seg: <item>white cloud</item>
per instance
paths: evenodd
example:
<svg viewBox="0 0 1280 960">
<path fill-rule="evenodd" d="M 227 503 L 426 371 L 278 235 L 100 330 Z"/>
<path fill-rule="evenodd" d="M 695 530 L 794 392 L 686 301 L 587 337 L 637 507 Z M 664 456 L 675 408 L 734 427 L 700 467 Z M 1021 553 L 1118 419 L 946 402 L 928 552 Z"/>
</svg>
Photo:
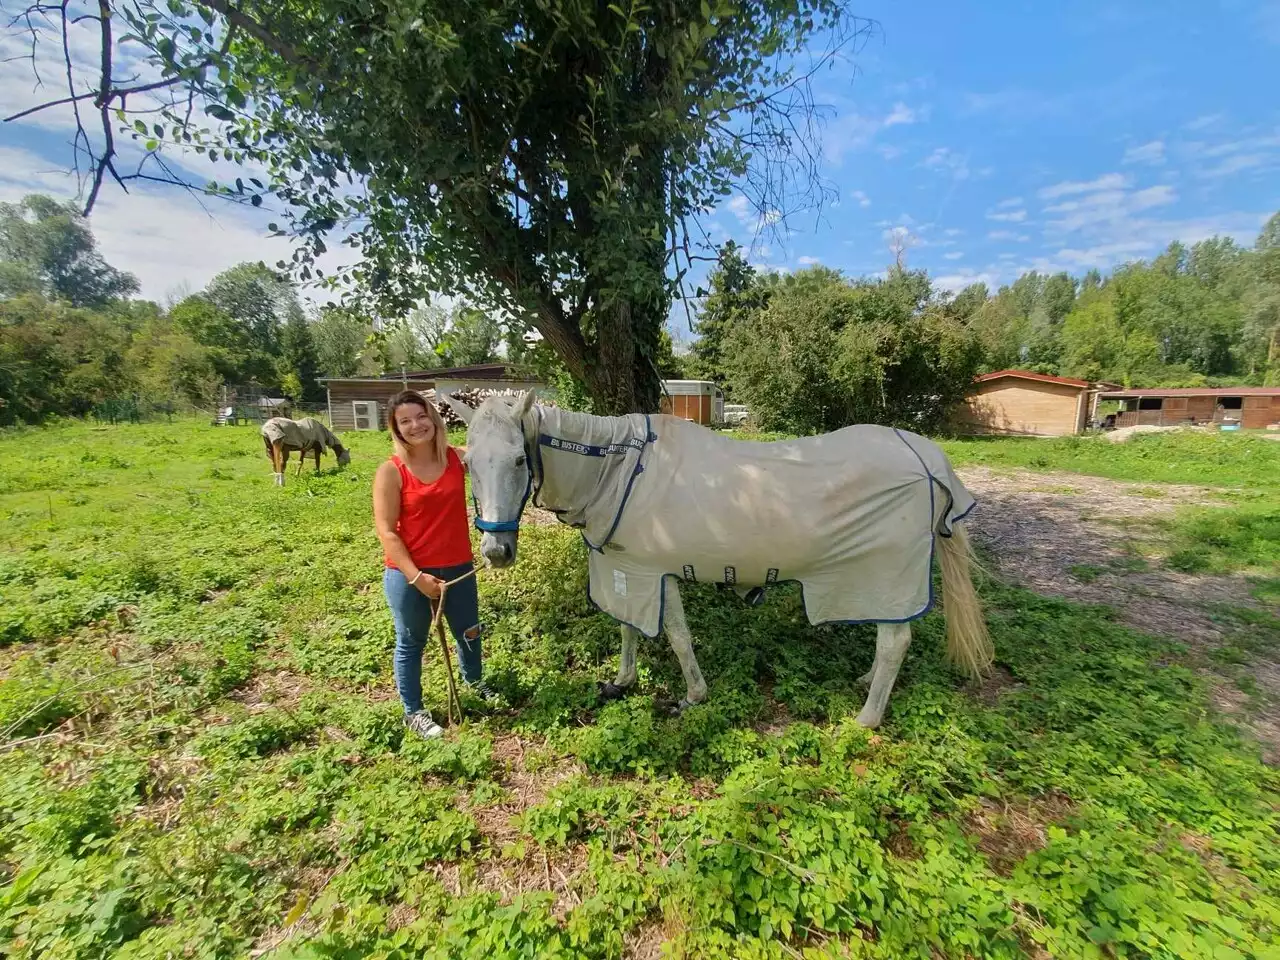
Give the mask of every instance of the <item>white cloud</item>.
<svg viewBox="0 0 1280 960">
<path fill-rule="evenodd" d="M 944 259 L 949 260 L 956 260 L 961 259 L 966 255 L 962 252 L 958 251 L 955 251 L 944 254 Z"/>
<path fill-rule="evenodd" d="M 1172 204 L 1178 199 L 1172 186 L 1160 185 L 1136 191 L 1120 189 L 1101 189 L 1074 199 L 1045 207 L 1045 213 L 1058 214 L 1057 218 L 1048 220 L 1047 228 L 1050 232 L 1067 233 L 1119 224 L 1143 211 Z"/>
<path fill-rule="evenodd" d="M 825 158 L 836 166 L 841 166 L 847 154 L 869 148 L 879 135 L 890 127 L 917 123 L 927 118 L 928 108 L 913 109 L 903 102 L 896 102 L 889 113 L 884 117 L 868 116 L 857 111 L 850 105 L 824 130 L 822 138 L 822 151 Z M 891 160 L 901 155 L 901 149 L 890 145 L 878 145 L 877 149 L 885 159 Z"/>
<path fill-rule="evenodd" d="M 206 199 L 207 212 L 188 194 L 177 187 L 135 186 L 129 194 L 105 188 L 89 221 L 103 255 L 110 264 L 138 276 L 143 297 L 159 301 L 170 291 L 184 286 L 193 290 L 202 289 L 216 274 L 239 262 L 262 260 L 270 266 L 291 256 L 290 241 L 268 236 L 265 227 L 270 215 L 259 211 L 250 212 L 215 199 Z M 0 201 L 14 202 L 31 192 L 41 192 L 68 200 L 76 191 L 75 177 L 28 150 L 0 148 Z M 358 260 L 357 252 L 334 240 L 319 264 L 327 273 Z M 331 292 L 307 286 L 302 293 L 321 303 L 331 299 Z"/>
<path fill-rule="evenodd" d="M 1129 179 L 1124 175 L 1117 173 L 1110 173 L 1102 176 L 1092 181 L 1067 181 L 1039 190 L 1038 197 L 1048 200 L 1066 196 L 1084 193 L 1091 193 L 1102 190 L 1115 190 L 1125 188 L 1129 185 Z"/>
<path fill-rule="evenodd" d="M 1202 130 L 1212 126 L 1224 119 L 1224 115 L 1219 112 L 1214 114 L 1200 116 L 1185 124 L 1185 129 L 1196 131 Z"/>
<path fill-rule="evenodd" d="M 943 231 L 945 236 L 950 237 L 956 237 L 964 235 L 965 231 L 957 228 L 948 228 Z"/>
<path fill-rule="evenodd" d="M 998 286 L 999 280 L 998 275 L 992 271 L 977 272 L 970 270 L 962 270 L 957 273 L 939 276 L 933 279 L 935 286 L 951 293 L 956 293 L 975 283 L 982 283 L 991 288 Z"/>
<path fill-rule="evenodd" d="M 987 212 L 986 217 L 990 220 L 1000 222 L 1019 223 L 1024 221 L 1027 217 L 1027 213 L 1025 209 L 997 212 Z"/>
<path fill-rule="evenodd" d="M 745 227 L 758 234 L 765 228 L 778 222 L 781 218 L 781 213 L 775 209 L 767 209 L 762 212 L 757 211 L 747 197 L 741 194 L 736 194 L 724 205 L 738 220 Z"/>
<path fill-rule="evenodd" d="M 946 147 L 938 147 L 922 161 L 921 166 L 947 173 L 956 181 L 968 180 L 971 173 L 966 156 L 957 153 Z"/>
<path fill-rule="evenodd" d="M 1165 161 L 1165 143 L 1160 140 L 1155 140 L 1142 145 L 1130 147 L 1126 149 L 1121 162 L 1127 165 L 1138 164 L 1162 165 Z"/>
<path fill-rule="evenodd" d="M 912 124 L 916 122 L 919 116 L 917 112 L 902 102 L 896 102 L 890 114 L 883 120 L 883 126 L 887 128 L 893 126 L 903 124 Z"/>
<path fill-rule="evenodd" d="M 1280 166 L 1280 131 L 1243 136 L 1216 144 L 1195 141 L 1184 144 L 1181 151 L 1192 162 L 1196 176 L 1206 179 L 1219 179 L 1248 171 L 1264 171 Z"/>
<path fill-rule="evenodd" d="M 802 266 L 811 266 L 820 264 L 822 262 L 820 258 L 811 256 L 801 256 L 797 259 L 797 263 Z"/>
<path fill-rule="evenodd" d="M 1199 176 L 1210 179 L 1216 179 L 1225 177 L 1266 166 L 1272 158 L 1267 153 L 1255 153 L 1251 154 L 1239 154 L 1227 157 L 1217 164 L 1199 171 Z"/>
<path fill-rule="evenodd" d="M 996 204 L 996 209 L 1005 209 L 1020 208 L 1024 206 L 1024 201 L 1022 197 L 1014 197 L 1003 200 Z"/>
<path fill-rule="evenodd" d="M 871 200 L 864 191 L 858 190 L 854 190 L 851 195 L 854 200 L 858 202 L 861 207 L 865 208 L 871 206 Z"/>
<path fill-rule="evenodd" d="M 1007 241 L 1016 240 L 1019 235 L 1015 232 L 1010 230 L 994 230 L 987 233 L 987 239 L 998 241 Z"/>
<path fill-rule="evenodd" d="M 1269 214 L 1236 212 L 1213 216 L 1176 220 L 1136 217 L 1125 217 L 1098 230 L 1083 231 L 1085 242 L 1064 246 L 1051 256 L 1038 258 L 1021 265 L 1021 271 L 1032 270 L 1051 273 L 1062 270 L 1077 271 L 1093 268 L 1107 269 L 1122 263 L 1153 256 L 1174 240 L 1189 245 L 1216 236 L 1232 237 L 1241 243 L 1252 242 Z"/>
</svg>

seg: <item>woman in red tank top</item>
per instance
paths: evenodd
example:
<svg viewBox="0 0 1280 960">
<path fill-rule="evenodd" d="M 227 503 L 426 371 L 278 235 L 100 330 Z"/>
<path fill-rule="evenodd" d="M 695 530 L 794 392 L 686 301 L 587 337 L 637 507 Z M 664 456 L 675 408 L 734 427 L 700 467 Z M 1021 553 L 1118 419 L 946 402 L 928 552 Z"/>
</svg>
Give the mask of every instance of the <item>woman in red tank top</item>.
<svg viewBox="0 0 1280 960">
<path fill-rule="evenodd" d="M 373 484 L 374 523 L 384 551 L 384 591 L 396 625 L 395 675 L 409 728 L 423 736 L 436 737 L 444 733 L 422 706 L 421 672 L 422 658 L 441 584 L 471 571 L 474 565 L 465 496 L 465 463 L 459 452 L 448 445 L 447 428 L 436 407 L 415 391 L 403 391 L 388 405 L 388 423 L 397 453 L 378 467 Z M 446 593 L 444 614 L 456 643 L 464 681 L 487 702 L 497 698 L 482 681 L 478 595 L 474 576 L 451 586 Z"/>
</svg>

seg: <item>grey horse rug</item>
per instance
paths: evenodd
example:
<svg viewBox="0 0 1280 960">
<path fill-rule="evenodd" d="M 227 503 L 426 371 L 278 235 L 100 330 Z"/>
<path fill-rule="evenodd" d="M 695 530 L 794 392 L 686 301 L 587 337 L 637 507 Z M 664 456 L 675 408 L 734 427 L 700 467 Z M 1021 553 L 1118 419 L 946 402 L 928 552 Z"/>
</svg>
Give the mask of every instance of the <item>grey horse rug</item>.
<svg viewBox="0 0 1280 960">
<path fill-rule="evenodd" d="M 903 622 L 922 616 L 931 607 L 934 533 L 950 537 L 952 526 L 976 505 L 939 447 L 921 435 L 875 425 L 855 425 L 815 437 L 773 442 L 745 442 L 665 414 L 601 418 L 540 406 L 534 473 L 535 504 L 573 507 L 557 511 L 562 521 L 579 528 L 590 549 L 589 597 L 602 611 L 652 637 L 662 630 L 665 576 L 728 585 L 744 595 L 751 588 L 798 580 L 809 622 Z"/>
<path fill-rule="evenodd" d="M 336 437 L 322 422 L 310 417 L 297 420 L 281 417 L 275 417 L 265 421 L 260 433 L 268 443 L 282 442 L 287 449 L 308 452 L 314 450 L 324 453 L 326 447 L 333 449 L 338 453 L 341 462 L 344 449 Z"/>
</svg>

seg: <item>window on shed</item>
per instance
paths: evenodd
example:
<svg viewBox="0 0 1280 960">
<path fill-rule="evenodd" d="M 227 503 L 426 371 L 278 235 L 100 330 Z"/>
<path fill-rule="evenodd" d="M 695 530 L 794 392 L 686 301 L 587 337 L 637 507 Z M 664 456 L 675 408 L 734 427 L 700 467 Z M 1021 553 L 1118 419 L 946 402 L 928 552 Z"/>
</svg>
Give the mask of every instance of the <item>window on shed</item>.
<svg viewBox="0 0 1280 960">
<path fill-rule="evenodd" d="M 1158 410 L 1162 409 L 1163 403 L 1163 398 L 1155 397 L 1148 397 L 1144 398 L 1139 398 L 1138 410 Z"/>
<path fill-rule="evenodd" d="M 1243 406 L 1243 397 L 1223 397 L 1219 399 L 1219 405 L 1228 410 L 1240 410 Z"/>
</svg>

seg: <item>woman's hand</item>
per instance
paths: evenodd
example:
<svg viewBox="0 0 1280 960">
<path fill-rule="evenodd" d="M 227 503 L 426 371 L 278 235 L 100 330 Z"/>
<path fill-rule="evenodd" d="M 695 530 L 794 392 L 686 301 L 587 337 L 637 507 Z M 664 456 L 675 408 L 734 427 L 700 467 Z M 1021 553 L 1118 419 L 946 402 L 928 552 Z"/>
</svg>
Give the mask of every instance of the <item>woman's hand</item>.
<svg viewBox="0 0 1280 960">
<path fill-rule="evenodd" d="M 423 571 L 419 571 L 419 574 L 413 584 L 421 593 L 430 599 L 434 600 L 438 600 L 441 594 L 441 589 L 443 581 Z"/>
</svg>

